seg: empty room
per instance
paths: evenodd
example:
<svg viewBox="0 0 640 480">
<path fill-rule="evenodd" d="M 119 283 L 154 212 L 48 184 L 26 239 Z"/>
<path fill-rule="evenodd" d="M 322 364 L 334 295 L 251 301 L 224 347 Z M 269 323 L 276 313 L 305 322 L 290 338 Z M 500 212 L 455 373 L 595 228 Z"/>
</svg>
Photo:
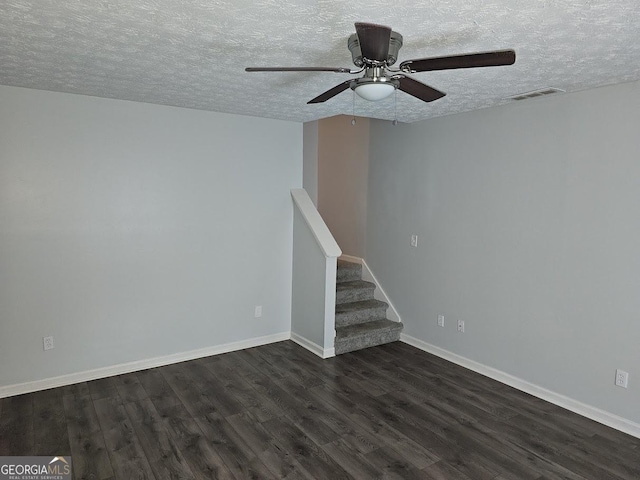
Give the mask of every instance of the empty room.
<svg viewBox="0 0 640 480">
<path fill-rule="evenodd" d="M 640 478 L 640 32 L 640 4 L 631 0 L 447 2 L 242 1 L 115 0 L 61 1 L 8 0 L 0 3 L 0 479 L 121 479 L 529 479 L 616 480 Z"/>
</svg>

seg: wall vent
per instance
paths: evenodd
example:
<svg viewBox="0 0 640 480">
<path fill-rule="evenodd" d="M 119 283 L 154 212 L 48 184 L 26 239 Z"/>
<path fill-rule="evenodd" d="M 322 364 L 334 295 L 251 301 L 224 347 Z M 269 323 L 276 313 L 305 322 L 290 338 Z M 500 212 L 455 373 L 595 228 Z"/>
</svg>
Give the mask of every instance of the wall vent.
<svg viewBox="0 0 640 480">
<path fill-rule="evenodd" d="M 516 101 L 528 99 L 543 96 L 555 94 L 560 93 L 565 93 L 565 90 L 560 89 L 552 87 L 546 87 L 540 89 L 507 97 L 507 99 Z"/>
</svg>

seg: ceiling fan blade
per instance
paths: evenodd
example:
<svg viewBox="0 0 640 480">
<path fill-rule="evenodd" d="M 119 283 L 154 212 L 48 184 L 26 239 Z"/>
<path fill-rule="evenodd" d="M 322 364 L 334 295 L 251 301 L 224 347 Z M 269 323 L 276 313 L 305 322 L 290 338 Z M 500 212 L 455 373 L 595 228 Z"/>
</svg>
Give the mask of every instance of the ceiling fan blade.
<svg viewBox="0 0 640 480">
<path fill-rule="evenodd" d="M 446 94 L 412 78 L 398 75 L 400 76 L 393 77 L 399 79 L 399 89 L 425 102 L 430 102 L 436 100 L 445 96 Z"/>
<path fill-rule="evenodd" d="M 516 58 L 515 50 L 505 50 L 450 56 L 408 60 L 401 63 L 399 69 L 408 73 L 452 69 L 512 65 Z"/>
<path fill-rule="evenodd" d="M 358 22 L 360 23 L 355 23 L 356 31 L 361 52 L 363 57 L 369 60 L 377 61 L 381 62 L 387 60 L 389 49 L 389 44 L 392 30 L 388 27 L 375 24 Z"/>
<path fill-rule="evenodd" d="M 340 84 L 336 86 L 307 102 L 308 104 L 321 103 L 326 101 L 342 92 L 350 87 L 352 80 L 350 80 Z"/>
<path fill-rule="evenodd" d="M 249 67 L 245 68 L 245 72 L 324 72 L 347 73 L 351 73 L 351 69 L 347 68 L 319 67 Z"/>
</svg>

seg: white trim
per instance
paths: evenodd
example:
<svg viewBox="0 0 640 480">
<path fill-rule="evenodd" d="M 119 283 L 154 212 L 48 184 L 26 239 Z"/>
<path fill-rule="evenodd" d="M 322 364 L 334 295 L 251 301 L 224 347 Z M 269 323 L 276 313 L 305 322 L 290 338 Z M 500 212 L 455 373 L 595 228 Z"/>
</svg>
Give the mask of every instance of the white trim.
<svg viewBox="0 0 640 480">
<path fill-rule="evenodd" d="M 376 288 L 374 291 L 374 298 L 388 304 L 387 317 L 389 320 L 401 323 L 402 322 L 401 318 L 384 290 L 364 259 L 358 257 L 347 255 L 342 255 L 340 259 L 348 262 L 360 264 L 362 265 L 362 279 L 375 284 Z"/>
<path fill-rule="evenodd" d="M 325 267 L 325 288 L 324 295 L 325 299 L 324 312 L 323 349 L 322 358 L 327 358 L 324 353 L 329 349 L 334 350 L 335 340 L 335 319 L 336 297 L 337 269 L 337 258 L 326 258 Z"/>
<path fill-rule="evenodd" d="M 34 381 L 0 387 L 0 398 L 34 392 L 117 375 L 158 367 L 233 351 L 245 349 L 290 339 L 290 331 L 270 335 L 184 352 L 105 367 Z"/>
<path fill-rule="evenodd" d="M 640 424 L 592 406 L 586 404 L 518 378 L 507 373 L 482 364 L 428 343 L 414 337 L 401 333 L 400 340 L 408 344 L 461 366 L 515 388 L 519 390 L 564 408 L 578 414 L 638 438 L 640 438 Z"/>
<path fill-rule="evenodd" d="M 320 215 L 305 189 L 291 189 L 291 195 L 295 203 L 310 229 L 318 244 L 326 257 L 331 258 L 335 258 L 340 256 L 342 252 L 334 238 L 330 232 L 326 224 Z"/>
<path fill-rule="evenodd" d="M 383 301 L 389 305 L 387 312 L 387 318 L 390 320 L 401 323 L 402 321 L 397 311 L 386 293 L 364 259 L 362 259 L 362 270 L 363 280 L 365 280 L 374 283 L 377 287 L 374 293 L 374 298 L 378 300 Z"/>
<path fill-rule="evenodd" d="M 290 339 L 294 342 L 323 359 L 329 358 L 335 356 L 335 348 L 333 347 L 325 349 L 313 342 L 295 333 L 291 332 Z"/>
</svg>

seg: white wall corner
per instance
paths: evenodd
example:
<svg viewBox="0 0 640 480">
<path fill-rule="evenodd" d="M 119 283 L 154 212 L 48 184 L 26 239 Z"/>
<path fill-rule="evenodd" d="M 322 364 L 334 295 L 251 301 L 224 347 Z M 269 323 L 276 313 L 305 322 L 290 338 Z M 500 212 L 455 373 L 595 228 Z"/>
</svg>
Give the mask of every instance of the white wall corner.
<svg viewBox="0 0 640 480">
<path fill-rule="evenodd" d="M 335 356 L 335 347 L 323 348 L 319 345 L 299 335 L 292 332 L 291 335 L 291 340 L 307 350 L 323 359 L 329 358 Z"/>
<path fill-rule="evenodd" d="M 590 419 L 640 439 L 640 424 L 560 394 L 531 383 L 502 371 L 498 370 L 423 341 L 417 338 L 402 333 L 400 340 L 419 349 L 432 354 L 497 381 L 566 409 Z"/>
<path fill-rule="evenodd" d="M 326 258 L 325 283 L 325 302 L 324 309 L 325 307 L 324 341 L 324 349 L 333 349 L 335 345 L 335 319 L 336 297 L 337 267 L 337 258 Z"/>
</svg>

